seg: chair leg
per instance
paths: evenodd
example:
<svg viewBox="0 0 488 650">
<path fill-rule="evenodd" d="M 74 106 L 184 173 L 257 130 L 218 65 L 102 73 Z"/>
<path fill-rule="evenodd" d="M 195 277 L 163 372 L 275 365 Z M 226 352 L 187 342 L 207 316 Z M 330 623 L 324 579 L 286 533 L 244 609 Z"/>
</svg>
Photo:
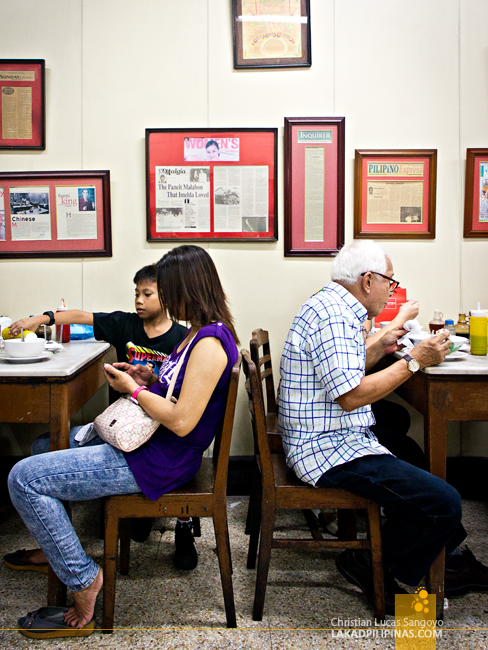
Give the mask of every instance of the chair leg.
<svg viewBox="0 0 488 650">
<path fill-rule="evenodd" d="M 256 580 L 255 594 L 252 617 L 254 621 L 262 621 L 265 598 L 271 553 L 271 548 L 273 537 L 275 522 L 275 506 L 268 503 L 266 508 L 261 506 L 262 513 L 261 520 L 261 529 L 258 562 L 258 566 Z"/>
<path fill-rule="evenodd" d="M 371 503 L 368 507 L 368 532 L 371 548 L 371 559 L 373 575 L 375 606 L 375 616 L 378 621 L 385 621 L 385 604 L 384 581 L 382 554 L 381 529 L 381 522 L 379 506 L 375 503 Z"/>
<path fill-rule="evenodd" d="M 227 517 L 225 505 L 223 509 L 216 509 L 214 513 L 213 520 L 215 534 L 217 545 L 217 550 L 222 586 L 227 625 L 228 629 L 237 627 L 232 577 L 232 572 L 230 548 L 228 530 Z"/>
<path fill-rule="evenodd" d="M 311 534 L 314 540 L 323 540 L 323 537 L 320 531 L 319 526 L 319 522 L 313 511 L 309 509 L 303 509 L 302 511 Z"/>
<path fill-rule="evenodd" d="M 130 561 L 130 548 L 131 540 L 130 536 L 131 526 L 131 519 L 123 518 L 119 520 L 120 553 L 119 571 L 121 575 L 126 575 L 129 573 Z"/>
<path fill-rule="evenodd" d="M 198 517 L 192 517 L 193 536 L 196 537 L 201 537 L 201 529 L 200 518 Z"/>
<path fill-rule="evenodd" d="M 248 509 L 249 527 L 249 541 L 247 563 L 247 569 L 254 569 L 256 565 L 256 561 L 260 530 L 261 518 L 261 479 L 260 475 L 256 475 L 253 481 L 252 491 Z"/>
<path fill-rule="evenodd" d="M 338 511 L 338 539 L 342 541 L 352 541 L 357 539 L 356 511 L 352 510 L 343 509 Z"/>
<path fill-rule="evenodd" d="M 116 576 L 117 541 L 118 517 L 115 507 L 110 504 L 110 500 L 107 499 L 105 505 L 105 526 L 104 549 L 104 575 L 103 598 L 103 616 L 102 629 L 104 633 L 113 633 L 115 598 Z"/>
</svg>

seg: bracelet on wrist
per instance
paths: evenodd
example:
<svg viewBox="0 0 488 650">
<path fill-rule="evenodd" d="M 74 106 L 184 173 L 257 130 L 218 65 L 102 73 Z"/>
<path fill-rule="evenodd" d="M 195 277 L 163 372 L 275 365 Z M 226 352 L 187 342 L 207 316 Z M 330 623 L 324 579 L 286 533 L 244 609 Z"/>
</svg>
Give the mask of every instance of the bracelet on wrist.
<svg viewBox="0 0 488 650">
<path fill-rule="evenodd" d="M 49 317 L 49 321 L 46 325 L 51 326 L 55 323 L 54 314 L 52 311 L 47 311 L 42 314 L 43 315 L 45 315 Z"/>
<path fill-rule="evenodd" d="M 145 386 L 138 386 L 133 393 L 131 397 L 132 401 L 137 404 L 138 404 L 138 395 L 141 391 L 146 390 L 148 390 L 149 389 Z"/>
</svg>

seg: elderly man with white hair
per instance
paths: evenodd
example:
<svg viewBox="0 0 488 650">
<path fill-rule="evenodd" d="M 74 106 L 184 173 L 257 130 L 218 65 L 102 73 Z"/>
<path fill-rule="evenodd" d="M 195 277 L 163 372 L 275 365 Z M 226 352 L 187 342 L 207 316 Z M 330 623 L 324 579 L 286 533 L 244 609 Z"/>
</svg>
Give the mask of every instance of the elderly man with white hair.
<svg viewBox="0 0 488 650">
<path fill-rule="evenodd" d="M 383 370 L 366 375 L 381 357 L 398 349 L 397 339 L 406 332 L 399 327 L 388 332 L 366 348 L 363 333 L 365 321 L 380 314 L 398 283 L 393 277 L 392 254 L 387 249 L 368 239 L 345 245 L 332 264 L 330 282 L 303 305 L 294 320 L 286 340 L 281 362 L 278 421 L 288 464 L 301 480 L 318 487 L 337 487 L 373 500 L 383 507 L 387 518 L 382 528 L 386 613 L 394 613 L 394 593 L 407 593 L 394 579 L 416 587 L 444 547 L 449 559 L 446 572 L 446 596 L 458 595 L 472 589 L 488 589 L 488 569 L 475 559 L 469 550 L 456 550 L 467 534 L 461 524 L 462 508 L 459 493 L 443 480 L 396 457 L 380 444 L 370 429 L 375 423 L 370 404 L 384 398 L 420 369 L 442 363 L 449 350 L 449 341 L 442 333 L 421 342 L 400 360 Z M 361 550 L 345 550 L 336 560 L 338 570 L 350 582 L 361 588 L 369 600 L 373 603 L 373 585 L 369 554 Z"/>
</svg>

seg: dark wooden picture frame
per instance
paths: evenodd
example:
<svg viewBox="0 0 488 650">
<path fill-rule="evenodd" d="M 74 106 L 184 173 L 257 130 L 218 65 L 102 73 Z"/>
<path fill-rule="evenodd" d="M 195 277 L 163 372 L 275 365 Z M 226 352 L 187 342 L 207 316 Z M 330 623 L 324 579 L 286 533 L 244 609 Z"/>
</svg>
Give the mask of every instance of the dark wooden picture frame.
<svg viewBox="0 0 488 650">
<path fill-rule="evenodd" d="M 354 237 L 373 239 L 435 239 L 436 182 L 437 150 L 433 149 L 425 150 L 355 150 L 354 217 Z"/>
<path fill-rule="evenodd" d="M 287 0 L 286 4 L 272 0 L 232 0 L 233 22 L 234 68 L 239 69 L 287 67 L 311 67 L 311 53 L 310 0 Z M 286 16 L 276 14 L 271 10 L 289 7 Z M 261 16 L 261 20 L 253 20 L 252 16 Z M 270 20 L 272 16 L 276 16 L 276 20 Z M 290 17 L 288 21 L 279 19 Z M 252 51 L 256 48 L 256 54 Z"/>
<path fill-rule="evenodd" d="M 488 238 L 488 149 L 474 148 L 468 148 L 466 160 L 465 200 L 464 219 L 464 225 L 463 234 L 464 238 Z"/>
<path fill-rule="evenodd" d="M 345 117 L 316 117 L 312 118 L 294 117 L 284 119 L 285 206 L 284 257 L 330 257 L 336 255 L 344 243 L 344 198 L 345 176 Z"/>
<path fill-rule="evenodd" d="M 278 237 L 277 202 L 277 128 L 230 128 L 179 129 L 146 129 L 146 207 L 147 241 L 276 241 Z"/>
<path fill-rule="evenodd" d="M 30 149 L 45 150 L 45 59 L 0 59 L 0 149 Z"/>
<path fill-rule="evenodd" d="M 110 185 L 110 172 L 106 170 L 98 171 L 0 172 L 0 259 L 43 258 L 69 258 L 112 257 Z"/>
</svg>

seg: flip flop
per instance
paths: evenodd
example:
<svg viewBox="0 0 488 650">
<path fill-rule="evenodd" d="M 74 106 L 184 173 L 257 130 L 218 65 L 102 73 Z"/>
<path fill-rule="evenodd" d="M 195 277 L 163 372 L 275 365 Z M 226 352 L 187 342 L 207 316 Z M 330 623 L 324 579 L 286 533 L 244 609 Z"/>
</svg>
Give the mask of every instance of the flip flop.
<svg viewBox="0 0 488 650">
<path fill-rule="evenodd" d="M 28 614 L 18 620 L 18 631 L 27 637 L 36 639 L 85 636 L 91 635 L 95 630 L 95 617 L 81 629 L 72 627 L 65 624 L 63 615 L 70 608 L 64 607 L 56 607 L 43 607 Z"/>
<path fill-rule="evenodd" d="M 49 566 L 48 563 L 37 564 L 33 563 L 24 556 L 30 551 L 22 549 L 12 553 L 6 554 L 3 559 L 5 565 L 14 570 L 29 571 L 35 571 L 47 575 Z"/>
</svg>

